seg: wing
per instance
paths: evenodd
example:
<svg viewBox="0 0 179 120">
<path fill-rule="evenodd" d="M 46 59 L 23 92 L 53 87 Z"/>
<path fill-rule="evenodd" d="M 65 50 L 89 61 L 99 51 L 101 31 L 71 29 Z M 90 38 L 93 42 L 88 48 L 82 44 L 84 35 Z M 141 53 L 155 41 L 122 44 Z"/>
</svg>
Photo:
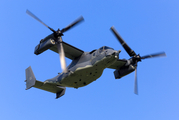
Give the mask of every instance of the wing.
<svg viewBox="0 0 179 120">
<path fill-rule="evenodd" d="M 72 60 L 76 58 L 77 57 L 81 56 L 81 55 L 85 52 L 71 45 L 64 42 L 62 42 L 64 48 L 65 56 L 70 59 Z M 56 45 L 55 45 L 49 49 L 53 51 L 57 53 L 58 53 L 58 50 Z"/>
<path fill-rule="evenodd" d="M 117 69 L 123 66 L 127 63 L 127 60 L 123 59 L 119 59 L 116 61 L 110 66 L 107 68 L 116 69 Z"/>
</svg>

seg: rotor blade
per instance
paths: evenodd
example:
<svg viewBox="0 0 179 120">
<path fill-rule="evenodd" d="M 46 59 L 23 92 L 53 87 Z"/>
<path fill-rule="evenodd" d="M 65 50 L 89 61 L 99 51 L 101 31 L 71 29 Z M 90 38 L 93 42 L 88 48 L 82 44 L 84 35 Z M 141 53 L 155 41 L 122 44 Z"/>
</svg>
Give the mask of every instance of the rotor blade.
<svg viewBox="0 0 179 120">
<path fill-rule="evenodd" d="M 117 38 L 123 47 L 129 55 L 131 57 L 137 54 L 127 45 L 127 44 L 122 38 L 119 34 L 115 29 L 113 25 L 111 28 L 111 29 L 114 34 Z"/>
<path fill-rule="evenodd" d="M 71 28 L 84 20 L 84 18 L 82 16 L 69 25 L 61 30 L 62 33 L 65 32 Z"/>
<path fill-rule="evenodd" d="M 155 57 L 159 57 L 166 56 L 165 52 L 161 52 L 163 53 L 159 53 L 148 55 L 141 57 L 141 59 L 151 58 Z"/>
<path fill-rule="evenodd" d="M 61 67 L 63 72 L 66 73 L 67 72 L 66 63 L 64 49 L 62 44 L 62 40 L 61 39 L 57 45 L 59 55 L 60 59 Z M 60 38 L 61 38 L 61 37 L 60 36 Z M 60 41 L 61 41 L 61 42 L 60 43 Z"/>
<path fill-rule="evenodd" d="M 138 95 L 138 91 L 137 78 L 137 68 L 136 66 L 135 73 L 135 79 L 134 88 L 134 92 L 137 96 Z"/>
<path fill-rule="evenodd" d="M 41 23 L 48 28 L 53 32 L 55 33 L 56 31 L 55 30 L 51 28 L 43 22 L 41 20 L 28 10 L 26 10 L 26 13 Z"/>
</svg>

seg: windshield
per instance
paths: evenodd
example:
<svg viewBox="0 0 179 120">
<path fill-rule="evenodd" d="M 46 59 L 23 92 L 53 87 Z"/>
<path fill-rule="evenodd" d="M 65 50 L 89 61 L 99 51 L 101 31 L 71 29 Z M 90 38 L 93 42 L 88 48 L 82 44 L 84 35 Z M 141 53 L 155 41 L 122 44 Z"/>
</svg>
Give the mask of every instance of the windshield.
<svg viewBox="0 0 179 120">
<path fill-rule="evenodd" d="M 105 50 L 110 49 L 114 50 L 114 49 L 106 46 L 102 46 L 104 47 L 99 48 L 99 53 L 103 52 Z"/>
<path fill-rule="evenodd" d="M 106 46 L 105 46 L 104 45 L 104 50 L 109 49 L 115 50 L 114 49 Z"/>
</svg>

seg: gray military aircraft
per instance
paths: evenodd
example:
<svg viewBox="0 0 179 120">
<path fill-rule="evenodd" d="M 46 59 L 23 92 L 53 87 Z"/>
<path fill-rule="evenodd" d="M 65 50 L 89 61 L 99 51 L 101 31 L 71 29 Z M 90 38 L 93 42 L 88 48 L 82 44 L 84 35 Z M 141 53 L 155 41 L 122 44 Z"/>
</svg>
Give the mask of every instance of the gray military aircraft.
<svg viewBox="0 0 179 120">
<path fill-rule="evenodd" d="M 90 52 L 85 52 L 73 46 L 62 41 L 62 37 L 64 32 L 65 32 L 82 21 L 83 21 L 83 17 L 81 17 L 68 26 L 61 30 L 59 29 L 56 31 L 48 26 L 28 10 L 25 12 L 40 22 L 52 31 L 53 33 L 41 40 L 39 44 L 35 47 L 35 49 L 34 54 L 38 55 L 49 49 L 59 54 L 62 70 L 63 72 L 58 74 L 57 76 L 51 79 L 49 79 L 43 82 L 36 80 L 36 79 L 33 72 L 31 68 L 31 66 L 26 69 L 26 90 L 32 87 L 38 88 L 47 91 L 54 93 L 56 93 L 56 98 L 58 98 L 65 94 L 66 88 L 67 87 L 79 88 L 87 85 L 99 78 L 102 74 L 104 69 L 106 68 L 110 68 L 115 70 L 114 73 L 115 79 L 119 79 L 132 72 L 135 71 L 135 78 L 134 93 L 138 95 L 137 82 L 137 63 L 143 59 L 157 57 L 166 55 L 164 52 L 160 53 L 143 56 L 142 57 L 134 52 L 121 37 L 117 32 L 114 27 L 111 27 L 111 29 L 114 34 L 131 58 L 129 59 L 119 59 L 119 54 L 121 50 L 117 51 L 110 47 L 104 46 L 98 49 L 94 50 Z M 72 60 L 71 64 L 67 67 L 66 68 L 66 64 L 65 57 L 66 57 Z"/>
</svg>

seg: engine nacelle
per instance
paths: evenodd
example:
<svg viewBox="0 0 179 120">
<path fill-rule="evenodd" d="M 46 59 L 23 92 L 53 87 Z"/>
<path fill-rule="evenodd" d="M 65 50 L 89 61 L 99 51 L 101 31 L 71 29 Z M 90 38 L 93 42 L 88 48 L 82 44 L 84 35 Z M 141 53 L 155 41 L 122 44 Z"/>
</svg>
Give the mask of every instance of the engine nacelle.
<svg viewBox="0 0 179 120">
<path fill-rule="evenodd" d="M 45 51 L 51 47 L 55 45 L 56 42 L 52 39 L 50 37 L 50 39 L 40 42 L 35 48 L 34 54 L 36 54 L 36 55 L 40 54 Z"/>
<path fill-rule="evenodd" d="M 119 79 L 124 76 L 127 75 L 132 72 L 136 69 L 136 66 L 132 65 L 128 65 L 130 66 L 125 66 L 121 68 L 115 70 L 114 73 L 115 79 Z"/>
</svg>

